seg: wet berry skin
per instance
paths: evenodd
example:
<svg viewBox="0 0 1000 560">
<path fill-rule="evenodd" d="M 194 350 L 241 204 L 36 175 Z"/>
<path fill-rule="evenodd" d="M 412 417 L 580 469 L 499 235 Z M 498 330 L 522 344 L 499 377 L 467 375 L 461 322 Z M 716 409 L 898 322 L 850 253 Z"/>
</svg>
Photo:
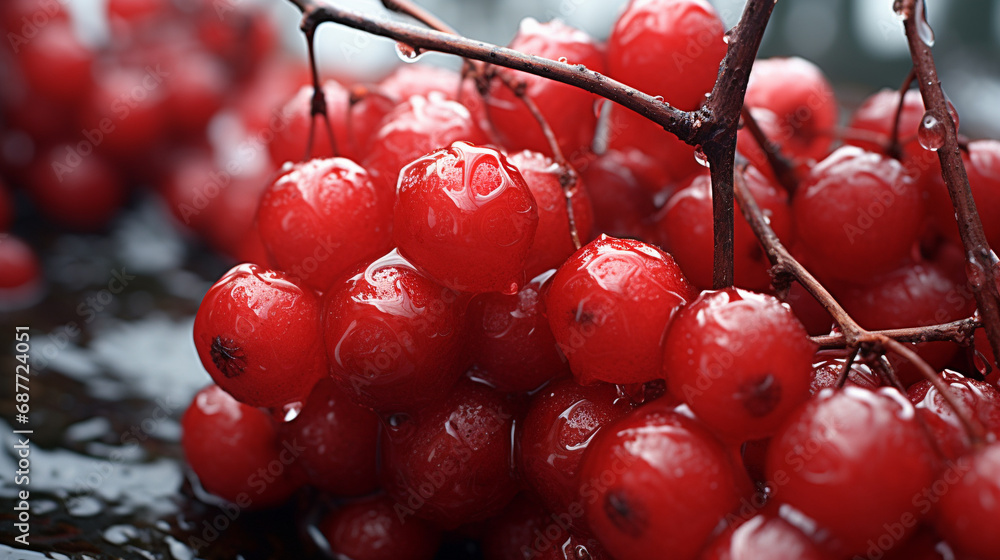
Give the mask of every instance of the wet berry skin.
<svg viewBox="0 0 1000 560">
<path fill-rule="evenodd" d="M 414 409 L 431 400 L 438 399 L 449 389 L 463 372 L 465 365 L 460 351 L 465 299 L 458 293 L 442 286 L 427 277 L 394 250 L 385 256 L 337 281 L 323 297 L 323 334 L 333 379 L 360 404 L 388 414 Z"/>
<path fill-rule="evenodd" d="M 610 560 L 609 556 L 594 538 L 583 538 L 569 529 L 565 515 L 551 512 L 535 502 L 527 495 L 522 493 L 510 503 L 504 511 L 489 522 L 482 540 L 483 556 L 485 560 Z"/>
<path fill-rule="evenodd" d="M 543 292 L 545 283 L 556 271 L 551 270 L 534 278 L 515 294 L 488 293 L 476 295 L 470 302 L 467 316 L 468 326 L 466 346 L 472 353 L 475 367 L 474 376 L 502 392 L 526 392 L 536 389 L 552 379 L 569 373 L 568 365 L 560 354 L 544 311 Z"/>
<path fill-rule="evenodd" d="M 657 228 L 663 245 L 676 260 L 692 283 L 704 289 L 712 287 L 714 231 L 712 213 L 711 181 L 708 170 L 692 176 L 682 187 L 669 198 L 658 220 Z M 734 274 L 736 285 L 756 290 L 765 290 L 772 284 L 768 271 L 770 263 L 746 220 L 737 208 L 735 219 L 734 244 Z M 749 167 L 744 174 L 746 184 L 775 232 L 784 243 L 789 243 L 792 237 L 791 212 L 788 205 L 787 194 L 755 168 Z"/>
<path fill-rule="evenodd" d="M 539 218 L 537 230 L 527 258 L 526 271 L 528 277 L 532 278 L 550 269 L 557 268 L 576 251 L 570 232 L 570 226 L 565 193 L 561 182 L 569 177 L 577 178 L 570 187 L 575 224 L 580 240 L 584 243 L 590 239 L 593 226 L 593 211 L 589 195 L 576 174 L 567 175 L 565 169 L 557 165 L 552 159 L 537 152 L 523 151 L 509 156 L 509 161 L 520 171 L 536 202 Z"/>
<path fill-rule="evenodd" d="M 812 375 L 810 383 L 810 394 L 814 395 L 825 389 L 834 389 L 841 374 L 846 358 L 845 351 L 822 351 L 816 354 L 814 359 Z M 852 364 L 846 383 L 867 389 L 874 390 L 880 387 L 881 383 L 878 377 L 869 366 L 856 360 Z"/>
<path fill-rule="evenodd" d="M 825 278 L 850 280 L 890 271 L 910 255 L 923 221 L 923 205 L 919 188 L 897 160 L 851 146 L 843 146 L 814 167 L 793 196 L 792 207 L 797 236 L 809 253 L 807 264 Z"/>
<path fill-rule="evenodd" d="M 317 383 L 298 416 L 293 421 L 282 423 L 280 429 L 281 439 L 288 441 L 297 441 L 304 449 L 296 465 L 305 472 L 307 484 L 337 496 L 358 496 L 373 492 L 377 487 L 377 440 L 380 428 L 379 418 L 368 409 L 359 407 L 332 379 L 324 378 Z"/>
<path fill-rule="evenodd" d="M 311 290 L 301 287 L 283 273 L 244 263 L 233 268 L 211 287 L 202 301 L 194 322 L 194 342 L 203 365 L 218 385 L 241 402 L 252 406 L 276 408 L 287 404 L 304 401 L 317 381 L 327 375 L 327 359 L 322 345 L 319 300 Z"/>
<path fill-rule="evenodd" d="M 397 505 L 385 495 L 378 495 L 346 504 L 325 516 L 319 524 L 319 528 L 335 557 L 356 560 L 431 560 L 435 555 L 441 540 L 441 532 L 419 519 L 411 518 L 400 519 L 396 512 Z"/>
<path fill-rule="evenodd" d="M 550 126 L 564 155 L 568 158 L 590 150 L 597 122 L 594 106 L 598 97 L 584 90 L 538 76 L 497 67 L 497 73 L 511 80 L 525 83 L 525 93 L 535 104 Z M 605 73 L 602 46 L 585 32 L 567 25 L 558 19 L 540 23 L 531 17 L 521 21 L 517 34 L 508 47 L 532 55 L 561 60 L 572 65 L 583 65 L 592 71 Z M 485 97 L 487 113 L 503 144 L 511 150 L 525 149 L 552 155 L 550 147 L 538 123 L 524 104 L 499 77 L 490 82 L 490 89 Z"/>
<path fill-rule="evenodd" d="M 824 390 L 798 411 L 773 438 L 768 451 L 767 480 L 773 481 L 773 496 L 778 503 L 790 505 L 812 519 L 828 538 L 827 544 L 831 549 L 847 555 L 865 552 L 869 542 L 883 534 L 887 524 L 900 525 L 901 538 L 911 533 L 923 513 L 915 502 L 921 491 L 933 483 L 938 462 L 910 403 L 894 389 L 869 390 L 851 386 L 838 390 Z"/>
<path fill-rule="evenodd" d="M 187 461 L 206 491 L 246 509 L 259 509 L 277 505 L 285 501 L 297 487 L 291 468 L 303 450 L 297 442 L 280 442 L 270 414 L 237 401 L 217 385 L 211 385 L 198 392 L 181 420 L 183 433 L 181 442 Z"/>
<path fill-rule="evenodd" d="M 26 243 L 18 237 L 11 235 L 1 235 L 0 240 L 0 301 L 16 297 L 23 297 L 22 290 L 38 284 L 42 273 L 42 269 L 35 251 Z"/>
<path fill-rule="evenodd" d="M 454 528 L 462 524 L 484 520 L 499 512 L 516 494 L 518 487 L 513 475 L 511 461 L 511 433 L 515 411 L 506 397 L 481 384 L 464 379 L 440 399 L 389 427 L 382 447 L 384 464 L 383 487 L 401 506 L 396 510 L 403 517 L 411 515 L 428 520 L 444 528 Z"/>
<path fill-rule="evenodd" d="M 472 293 L 499 291 L 512 294 L 524 281 L 524 270 L 539 222 L 538 207 L 520 172 L 497 150 L 456 141 L 448 148 L 435 151 L 410 163 L 401 172 L 395 208 L 394 237 L 401 254 L 435 280 L 449 288 Z"/>
<path fill-rule="evenodd" d="M 735 528 L 730 528 L 714 539 L 701 555 L 698 560 L 832 560 L 807 536 L 790 524 L 779 517 L 766 514 L 760 514 Z"/>
<path fill-rule="evenodd" d="M 993 442 L 982 447 L 945 469 L 940 478 L 949 485 L 948 490 L 940 498 L 935 523 L 936 528 L 957 551 L 967 553 L 976 558 L 996 558 L 1000 545 L 1000 534 L 996 530 L 995 523 L 1000 510 L 1000 444 Z"/>
<path fill-rule="evenodd" d="M 257 222 L 263 242 L 279 268 L 316 290 L 325 291 L 335 279 L 361 262 L 373 259 L 388 251 L 392 244 L 391 224 L 393 199 L 375 187 L 367 171 L 352 161 L 344 158 L 314 159 L 304 163 L 292 165 L 263 193 L 257 213 Z"/>
<path fill-rule="evenodd" d="M 789 307 L 773 297 L 734 288 L 718 291 L 706 291 L 679 312 L 669 326 L 664 343 L 663 375 L 672 394 L 684 399 L 696 415 L 718 435 L 737 442 L 770 436 L 794 410 L 809 397 L 810 374 L 816 347 Z"/>
<path fill-rule="evenodd" d="M 633 411 L 600 431 L 585 454 L 580 475 L 581 494 L 589 527 L 614 558 L 656 558 L 669 549 L 671 558 L 678 560 L 694 560 L 723 516 L 737 507 L 740 497 L 735 469 L 722 445 L 697 421 L 677 413 L 668 401 L 658 400 Z"/>
<path fill-rule="evenodd" d="M 954 461 L 969 451 L 969 442 L 963 425 L 937 389 L 927 380 L 922 380 L 909 387 L 907 395 L 932 434 L 936 445 L 948 459 Z M 988 432 L 994 434 L 1000 433 L 1000 392 L 992 384 L 967 378 L 953 371 L 946 370 L 941 373 L 942 379 L 950 389 L 952 397 L 956 398 L 966 410 L 974 415 Z"/>
<path fill-rule="evenodd" d="M 583 527 L 583 504 L 579 495 L 580 481 L 579 472 L 584 453 L 596 434 L 605 426 L 627 414 L 632 408 L 627 399 L 621 398 L 613 385 L 601 383 L 589 386 L 580 386 L 571 379 L 563 379 L 547 386 L 533 396 L 522 425 L 519 442 L 519 462 L 522 475 L 530 488 L 536 492 L 545 506 L 552 512 L 570 516 L 570 523 L 577 528 Z"/>
<path fill-rule="evenodd" d="M 602 236 L 575 253 L 554 275 L 546 299 L 546 307 L 552 331 L 578 382 L 586 384 L 596 381 L 624 384 L 645 382 L 659 377 L 662 360 L 661 339 L 668 322 L 680 306 L 693 299 L 696 294 L 671 256 L 650 245 L 638 241 Z"/>
</svg>

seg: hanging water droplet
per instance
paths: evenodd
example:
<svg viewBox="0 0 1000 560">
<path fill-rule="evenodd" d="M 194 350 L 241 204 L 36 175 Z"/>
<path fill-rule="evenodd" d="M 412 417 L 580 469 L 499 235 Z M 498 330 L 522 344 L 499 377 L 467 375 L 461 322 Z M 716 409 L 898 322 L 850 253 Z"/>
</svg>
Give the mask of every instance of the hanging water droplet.
<svg viewBox="0 0 1000 560">
<path fill-rule="evenodd" d="M 418 61 L 424 53 L 421 49 L 412 46 L 402 42 L 397 42 L 395 46 L 396 53 L 403 62 L 408 63 L 414 63 Z"/>
<path fill-rule="evenodd" d="M 932 112 L 928 111 L 924 115 L 918 128 L 917 137 L 919 144 L 925 149 L 932 151 L 937 151 L 943 146 L 946 134 L 944 122 L 933 114 Z"/>
<path fill-rule="evenodd" d="M 565 57 L 559 57 L 558 60 L 559 62 L 564 64 L 568 63 L 568 59 Z"/>
<path fill-rule="evenodd" d="M 706 155 L 700 146 L 695 148 L 694 155 L 695 159 L 699 165 L 706 167 L 710 167 L 709 161 Z"/>
<path fill-rule="evenodd" d="M 935 44 L 935 36 L 933 30 L 927 21 L 926 14 L 926 8 L 924 0 L 917 0 L 914 9 L 914 17 L 916 17 L 916 28 L 919 36 L 926 46 L 931 47 Z"/>
</svg>

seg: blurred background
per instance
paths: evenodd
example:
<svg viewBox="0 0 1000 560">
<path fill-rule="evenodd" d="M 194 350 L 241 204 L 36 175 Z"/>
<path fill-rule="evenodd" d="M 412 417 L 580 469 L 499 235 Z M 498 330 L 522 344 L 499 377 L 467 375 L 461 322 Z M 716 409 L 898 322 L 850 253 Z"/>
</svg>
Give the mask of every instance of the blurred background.
<svg viewBox="0 0 1000 560">
<path fill-rule="evenodd" d="M 31 451 L 32 553 L 14 547 L 15 462 L 10 438 L 15 404 L 10 379 L 0 384 L 0 504 L 0 558 L 234 558 L 309 557 L 317 551 L 289 508 L 270 514 L 244 513 L 213 533 L 221 510 L 201 502 L 179 454 L 179 419 L 195 391 L 211 381 L 197 359 L 191 339 L 192 318 L 206 289 L 235 262 L 260 258 L 262 247 L 248 235 L 258 194 L 276 168 L 273 142 L 281 109 L 306 80 L 304 40 L 298 30 L 299 11 L 281 0 L 2 0 L 0 14 L 6 42 L 0 49 L 0 236 L 0 338 L 5 339 L 1 370 L 13 378 L 14 327 L 27 326 L 31 335 Z M 787 0 L 777 4 L 760 56 L 800 55 L 820 65 L 834 85 L 844 114 L 880 87 L 899 87 L 910 66 L 901 27 L 888 0 Z M 1000 136 L 1000 0 L 928 0 L 929 20 L 936 33 L 935 52 L 944 86 L 961 116 L 962 131 L 971 138 Z M 618 0 L 428 0 L 421 3 L 471 37 L 506 45 L 523 17 L 558 18 L 604 39 L 622 3 Z M 373 82 L 401 64 L 391 42 L 329 24 L 318 31 L 319 58 L 325 76 Z M 715 0 L 715 6 L 728 26 L 737 22 L 743 1 Z M 355 0 L 349 8 L 385 15 L 379 1 Z M 430 54 L 419 63 L 458 68 L 455 58 Z M 193 535 L 205 539 L 206 547 L 191 543 Z M 456 543 L 455 556 L 469 553 Z"/>
</svg>

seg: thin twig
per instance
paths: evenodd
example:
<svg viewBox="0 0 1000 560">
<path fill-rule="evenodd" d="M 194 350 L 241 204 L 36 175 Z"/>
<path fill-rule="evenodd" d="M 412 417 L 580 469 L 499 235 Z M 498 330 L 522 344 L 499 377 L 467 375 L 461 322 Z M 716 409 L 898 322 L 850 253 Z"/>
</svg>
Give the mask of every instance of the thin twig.
<svg viewBox="0 0 1000 560">
<path fill-rule="evenodd" d="M 755 119 L 748 108 L 744 106 L 741 115 L 744 126 L 764 152 L 768 162 L 779 183 L 789 194 L 794 193 L 798 185 L 798 180 L 788 159 L 782 154 L 779 146 L 768 138 Z"/>
<path fill-rule="evenodd" d="M 873 334 L 884 336 L 903 342 L 919 343 L 937 341 L 947 341 L 960 342 L 970 340 L 974 330 L 982 326 L 977 318 L 973 317 L 948 323 L 921 327 L 869 331 Z M 812 341 L 822 348 L 841 348 L 847 344 L 846 337 L 840 333 L 811 337 Z"/>
<path fill-rule="evenodd" d="M 912 66 L 899 90 L 899 99 L 895 113 L 888 145 L 886 148 L 887 154 L 891 157 L 898 160 L 902 157 L 901 145 L 899 139 L 899 129 L 901 118 L 905 105 L 905 97 L 907 92 L 910 88 L 915 77 L 915 71 Z"/>
</svg>

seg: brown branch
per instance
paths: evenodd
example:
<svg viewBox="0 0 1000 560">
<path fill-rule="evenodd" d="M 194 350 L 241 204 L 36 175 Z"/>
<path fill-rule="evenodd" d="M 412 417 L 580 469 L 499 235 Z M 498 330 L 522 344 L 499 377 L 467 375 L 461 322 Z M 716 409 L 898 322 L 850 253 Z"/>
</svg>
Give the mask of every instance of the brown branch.
<svg viewBox="0 0 1000 560">
<path fill-rule="evenodd" d="M 925 107 L 936 119 L 944 124 L 944 143 L 937 153 L 941 166 L 943 179 L 947 187 L 956 213 L 959 232 L 966 253 L 969 282 L 991 347 L 1000 360 L 1000 292 L 997 285 L 996 263 L 983 230 L 982 223 L 975 204 L 962 158 L 956 127 L 950 113 L 947 100 L 941 87 L 931 48 L 921 36 L 921 26 L 927 25 L 924 13 L 916 13 L 917 0 L 897 0 L 895 8 L 903 18 L 903 24 L 917 80 Z"/>
<path fill-rule="evenodd" d="M 982 325 L 977 318 L 972 317 L 948 323 L 919 327 L 870 331 L 874 335 L 887 337 L 902 342 L 919 343 L 937 341 L 965 341 L 970 340 L 974 331 Z M 812 341 L 822 348 L 840 348 L 847 345 L 846 337 L 841 333 L 811 337 Z"/>
</svg>

